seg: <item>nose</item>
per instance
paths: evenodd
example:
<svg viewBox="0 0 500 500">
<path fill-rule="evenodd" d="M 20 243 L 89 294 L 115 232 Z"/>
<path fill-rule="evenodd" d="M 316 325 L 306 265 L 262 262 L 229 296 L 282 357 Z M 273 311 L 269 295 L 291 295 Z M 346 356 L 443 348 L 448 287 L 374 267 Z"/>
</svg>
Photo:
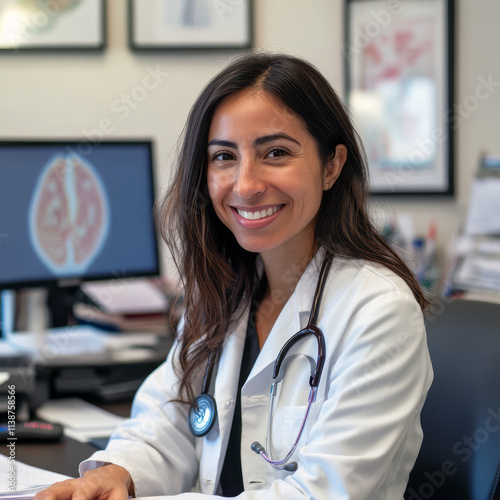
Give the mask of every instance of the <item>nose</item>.
<svg viewBox="0 0 500 500">
<path fill-rule="evenodd" d="M 263 176 L 263 172 L 258 160 L 250 156 L 244 155 L 241 159 L 236 174 L 233 190 L 235 194 L 242 199 L 249 199 L 264 192 L 266 184 Z"/>
</svg>

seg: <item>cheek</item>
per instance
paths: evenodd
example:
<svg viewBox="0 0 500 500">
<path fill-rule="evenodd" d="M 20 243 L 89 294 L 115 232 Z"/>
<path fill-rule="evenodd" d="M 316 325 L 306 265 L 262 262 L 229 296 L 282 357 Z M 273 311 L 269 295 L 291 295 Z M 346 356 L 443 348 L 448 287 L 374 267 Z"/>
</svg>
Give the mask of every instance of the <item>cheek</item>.
<svg viewBox="0 0 500 500">
<path fill-rule="evenodd" d="M 207 177 L 207 182 L 208 194 L 213 203 L 215 204 L 218 197 L 219 189 L 219 183 L 217 180 L 216 176 L 213 175 L 208 172 Z"/>
<path fill-rule="evenodd" d="M 222 205 L 225 194 L 224 184 L 221 181 L 223 180 L 217 175 L 212 175 L 208 172 L 207 178 L 207 182 L 208 194 L 213 207 L 215 211 L 220 219 L 224 210 Z"/>
<path fill-rule="evenodd" d="M 301 201 L 307 205 L 314 205 L 321 202 L 323 191 L 323 178 L 319 175 L 313 175 L 303 172 L 301 176 L 297 176 L 297 180 L 294 180 L 293 184 L 290 183 L 289 190 L 292 196 Z"/>
</svg>

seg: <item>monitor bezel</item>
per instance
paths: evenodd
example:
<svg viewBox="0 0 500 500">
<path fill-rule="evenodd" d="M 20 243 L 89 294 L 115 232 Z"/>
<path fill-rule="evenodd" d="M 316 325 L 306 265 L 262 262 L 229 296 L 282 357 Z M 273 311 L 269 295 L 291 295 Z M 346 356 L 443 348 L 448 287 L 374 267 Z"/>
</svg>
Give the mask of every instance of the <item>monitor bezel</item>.
<svg viewBox="0 0 500 500">
<path fill-rule="evenodd" d="M 156 266 L 149 271 L 131 271 L 118 274 L 109 273 L 101 274 L 91 274 L 84 276 L 70 276 L 51 279 L 44 279 L 8 282 L 3 282 L 0 275 L 0 290 L 18 290 L 28 288 L 41 288 L 58 287 L 62 288 L 78 286 L 87 281 L 101 281 L 119 279 L 161 277 L 160 244 L 157 228 L 155 221 L 156 189 L 156 178 L 154 150 L 154 140 L 150 138 L 115 138 L 108 140 L 93 140 L 85 138 L 43 139 L 24 139 L 0 139 L 0 148 L 11 146 L 37 146 L 60 147 L 72 146 L 76 152 L 83 146 L 89 147 L 130 145 L 145 146 L 149 154 L 150 188 L 150 195 L 153 203 L 151 214 L 152 233 L 155 241 L 154 249 Z"/>
</svg>

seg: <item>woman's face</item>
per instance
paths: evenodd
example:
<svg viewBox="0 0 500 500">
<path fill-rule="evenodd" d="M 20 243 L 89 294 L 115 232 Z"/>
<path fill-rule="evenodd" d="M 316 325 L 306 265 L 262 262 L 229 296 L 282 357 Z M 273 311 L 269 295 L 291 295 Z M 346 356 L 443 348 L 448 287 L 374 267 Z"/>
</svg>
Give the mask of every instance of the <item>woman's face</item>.
<svg viewBox="0 0 500 500">
<path fill-rule="evenodd" d="M 280 251 L 309 254 L 313 246 L 315 218 L 321 202 L 323 190 L 330 188 L 339 174 L 342 166 L 337 154 L 323 167 L 315 141 L 306 129 L 301 120 L 291 113 L 276 99 L 262 90 L 245 90 L 230 97 L 217 109 L 212 120 L 209 133 L 207 179 L 209 192 L 215 211 L 220 219 L 232 232 L 241 246 L 248 251 L 263 254 Z"/>
</svg>

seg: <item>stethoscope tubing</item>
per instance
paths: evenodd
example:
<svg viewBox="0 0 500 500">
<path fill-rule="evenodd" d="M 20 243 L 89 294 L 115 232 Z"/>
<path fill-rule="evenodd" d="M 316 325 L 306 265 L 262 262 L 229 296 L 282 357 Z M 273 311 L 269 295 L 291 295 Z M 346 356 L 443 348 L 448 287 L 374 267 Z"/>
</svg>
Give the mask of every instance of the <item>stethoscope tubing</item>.
<svg viewBox="0 0 500 500">
<path fill-rule="evenodd" d="M 312 404 L 316 399 L 316 395 L 325 361 L 325 338 L 320 328 L 316 326 L 323 292 L 326 281 L 333 259 L 331 255 L 327 253 L 323 261 L 315 291 L 307 326 L 292 336 L 282 347 L 276 359 L 273 371 L 273 380 L 271 388 L 266 437 L 266 450 L 258 442 L 254 442 L 251 448 L 270 464 L 274 469 L 293 471 L 297 468 L 296 462 L 288 462 L 295 451 L 302 435 Z M 309 379 L 310 391 L 305 416 L 295 441 L 291 449 L 282 460 L 274 460 L 272 456 L 272 420 L 274 411 L 274 400 L 277 390 L 278 378 L 282 364 L 289 350 L 298 342 L 311 334 L 317 339 L 318 353 L 315 368 Z M 202 437 L 210 431 L 217 416 L 216 404 L 212 396 L 208 395 L 216 355 L 211 352 L 207 365 L 202 387 L 202 391 L 189 412 L 188 422 L 191 432 L 197 437 Z M 205 423 L 203 427 L 197 428 L 196 409 L 198 398 L 209 398 L 213 403 L 212 413 L 209 424 Z M 266 453 L 267 448 L 270 452 L 268 457 Z"/>
<path fill-rule="evenodd" d="M 323 292 L 328 274 L 333 260 L 330 255 L 326 255 L 323 262 L 315 291 L 310 314 L 307 326 L 291 337 L 281 349 L 276 359 L 273 371 L 273 381 L 271 386 L 266 438 L 266 446 L 265 450 L 257 441 L 252 444 L 252 450 L 256 452 L 274 468 L 278 470 L 282 470 L 295 471 L 298 463 L 289 461 L 297 447 L 303 432 L 312 404 L 316 399 L 316 395 L 324 365 L 326 348 L 324 335 L 319 327 L 316 326 Z M 274 460 L 272 456 L 272 424 L 274 404 L 274 400 L 277 390 L 278 379 L 282 363 L 290 349 L 298 342 L 307 336 L 311 334 L 315 336 L 318 346 L 318 352 L 315 370 L 311 375 L 309 382 L 310 386 L 310 390 L 307 409 L 296 439 L 291 449 L 283 459 L 279 460 Z M 270 451 L 268 457 L 266 449 Z"/>
<path fill-rule="evenodd" d="M 300 440 L 312 404 L 316 398 L 316 388 L 313 388 L 310 393 L 308 400 L 308 404 L 305 415 L 296 439 L 289 453 L 281 460 L 274 460 L 272 456 L 272 447 L 267 445 L 272 442 L 272 421 L 273 405 L 274 395 L 271 397 L 268 421 L 268 427 L 269 431 L 266 440 L 266 449 L 269 449 L 269 458 L 264 450 L 258 453 L 272 466 L 276 469 L 280 470 L 284 470 L 284 465 L 288 462 L 295 451 Z"/>
</svg>

